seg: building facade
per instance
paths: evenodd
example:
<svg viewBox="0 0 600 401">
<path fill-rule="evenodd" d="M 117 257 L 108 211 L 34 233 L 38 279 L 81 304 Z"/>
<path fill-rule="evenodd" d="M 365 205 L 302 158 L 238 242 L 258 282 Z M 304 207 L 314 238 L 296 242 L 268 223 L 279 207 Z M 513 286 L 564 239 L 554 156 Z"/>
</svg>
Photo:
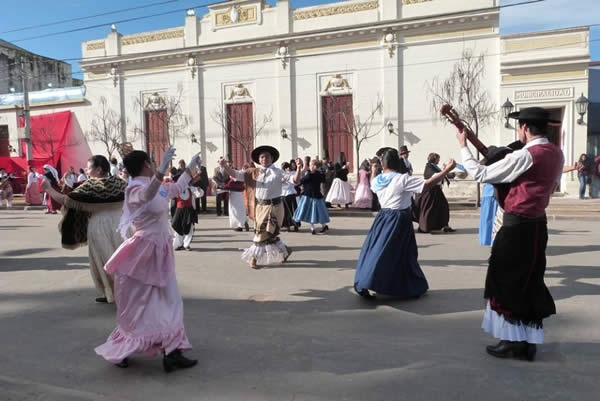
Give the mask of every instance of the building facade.
<svg viewBox="0 0 600 401">
<path fill-rule="evenodd" d="M 248 157 L 248 151 L 257 145 L 268 144 L 278 147 L 282 160 L 304 155 L 337 158 L 342 151 L 354 170 L 367 157 L 372 157 L 379 147 L 407 145 L 412 152 L 410 158 L 417 174 L 422 173 L 428 153 L 437 152 L 445 159 L 460 156 L 454 128 L 442 122 L 431 106 L 432 96 L 428 89 L 434 80 L 446 79 L 466 49 L 483 56 L 485 75 L 480 84 L 498 110 L 498 117 L 478 131 L 483 143 L 497 145 L 512 142 L 517 134 L 513 125 L 506 129 L 500 107 L 508 97 L 517 108 L 537 104 L 557 110 L 563 122 L 560 142 L 568 164 L 585 144 L 585 128 L 576 125 L 573 100 L 582 92 L 587 93 L 587 69 L 579 67 L 589 60 L 588 29 L 499 37 L 499 0 L 354 0 L 293 10 L 287 0 L 281 0 L 273 7 L 259 0 L 233 0 L 209 6 L 209 12 L 200 18 L 189 11 L 183 27 L 130 35 L 112 32 L 105 38 L 82 43 L 84 79 L 88 106 L 77 107 L 78 118 L 84 130 L 97 118 L 100 99 L 122 117 L 122 138 L 147 151 L 159 162 L 167 143 L 178 147 L 178 156 L 186 159 L 199 150 L 208 168 L 214 166 L 220 156 L 231 157 L 239 168 Z M 475 187 L 469 180 L 452 187 L 453 194 L 470 196 Z M 575 194 L 576 178 L 564 176 L 561 191 Z M 93 151 L 102 152 L 100 144 L 91 143 Z M 356 138 L 368 137 L 358 147 Z"/>
</svg>

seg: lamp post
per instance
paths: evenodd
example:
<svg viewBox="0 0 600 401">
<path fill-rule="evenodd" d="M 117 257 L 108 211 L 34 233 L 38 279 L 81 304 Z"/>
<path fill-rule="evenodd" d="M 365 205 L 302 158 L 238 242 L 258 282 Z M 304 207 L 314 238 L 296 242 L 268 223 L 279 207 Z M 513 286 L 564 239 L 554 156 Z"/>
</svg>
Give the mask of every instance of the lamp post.
<svg viewBox="0 0 600 401">
<path fill-rule="evenodd" d="M 389 133 L 392 134 L 394 133 L 394 126 L 392 122 L 390 120 L 387 124 L 387 128 Z"/>
<path fill-rule="evenodd" d="M 282 128 L 280 132 L 281 137 L 284 139 L 289 139 L 288 135 L 287 134 L 287 130 L 286 132 L 285 128 Z"/>
<path fill-rule="evenodd" d="M 514 107 L 514 106 L 510 101 L 508 97 L 505 103 L 501 106 L 503 114 L 503 117 L 506 119 L 504 127 L 506 128 L 510 128 L 509 119 L 509 114 L 513 111 Z"/>
<path fill-rule="evenodd" d="M 583 117 L 587 112 L 589 102 L 587 98 L 582 93 L 580 97 L 576 100 L 575 104 L 576 106 L 577 112 L 580 116 L 580 117 L 577 121 L 578 125 L 583 125 L 584 123 Z"/>
</svg>

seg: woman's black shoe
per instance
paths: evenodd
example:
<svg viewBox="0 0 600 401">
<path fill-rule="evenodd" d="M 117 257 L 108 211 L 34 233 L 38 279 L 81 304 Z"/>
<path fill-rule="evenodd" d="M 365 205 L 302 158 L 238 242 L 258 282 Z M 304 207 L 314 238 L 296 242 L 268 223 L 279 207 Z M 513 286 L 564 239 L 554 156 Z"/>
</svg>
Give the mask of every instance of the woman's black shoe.
<svg viewBox="0 0 600 401">
<path fill-rule="evenodd" d="M 299 226 L 300 225 L 296 224 L 294 226 L 294 232 L 298 232 L 299 230 Z"/>
<path fill-rule="evenodd" d="M 329 232 L 328 231 L 328 225 L 325 225 L 320 231 L 321 234 Z"/>
<path fill-rule="evenodd" d="M 362 297 L 366 299 L 372 300 L 376 298 L 375 296 L 370 293 L 368 289 L 363 289 L 359 291 L 355 284 L 354 288 L 355 292 Z"/>
<path fill-rule="evenodd" d="M 180 246 L 174 249 L 176 250 L 174 251 L 178 251 L 186 249 L 183 247 L 185 246 Z"/>
<path fill-rule="evenodd" d="M 125 357 L 122 361 L 114 365 L 120 368 L 127 368 L 129 366 L 127 357 L 126 359 Z"/>
<path fill-rule="evenodd" d="M 250 228 L 247 222 L 244 224 L 245 231 L 248 232 Z"/>
<path fill-rule="evenodd" d="M 311 228 L 311 234 L 314 235 L 316 234 L 316 231 L 315 230 Z"/>
<path fill-rule="evenodd" d="M 95 302 L 98 303 L 108 303 L 107 298 L 105 297 L 99 297 L 95 299 Z"/>
<path fill-rule="evenodd" d="M 186 358 L 182 355 L 180 350 L 175 350 L 169 354 L 164 356 L 163 361 L 163 367 L 166 373 L 172 372 L 178 369 L 183 369 L 190 368 L 196 365 L 198 361 Z"/>
<path fill-rule="evenodd" d="M 242 232 L 243 230 L 243 228 L 242 227 L 238 227 L 233 230 L 237 232 Z"/>
<path fill-rule="evenodd" d="M 443 228 L 443 232 L 446 233 L 452 233 L 456 231 L 456 230 L 451 228 L 450 226 L 447 226 Z"/>
</svg>

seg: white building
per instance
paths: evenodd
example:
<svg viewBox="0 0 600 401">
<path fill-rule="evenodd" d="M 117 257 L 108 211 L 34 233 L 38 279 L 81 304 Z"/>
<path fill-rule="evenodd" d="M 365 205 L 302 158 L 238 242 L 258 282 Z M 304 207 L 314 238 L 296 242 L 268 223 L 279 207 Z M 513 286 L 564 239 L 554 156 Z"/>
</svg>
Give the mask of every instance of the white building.
<svg viewBox="0 0 600 401">
<path fill-rule="evenodd" d="M 279 148 L 282 160 L 305 155 L 336 158 L 342 150 L 354 168 L 382 146 L 409 146 L 416 173 L 422 172 L 428 153 L 437 151 L 443 158 L 460 157 L 454 128 L 441 123 L 432 113 L 426 87 L 435 78 L 446 79 L 465 48 L 485 56 L 486 79 L 481 83 L 499 109 L 499 119 L 479 131 L 483 143 L 497 145 L 512 142 L 516 134 L 513 127 L 505 128 L 499 107 L 509 98 L 516 107 L 539 105 L 550 108 L 563 120 L 560 141 L 568 164 L 586 148 L 586 127 L 577 125 L 574 101 L 582 92 L 587 94 L 587 66 L 589 62 L 588 28 L 499 37 L 499 0 L 356 0 L 292 10 L 287 0 L 279 0 L 274 8 L 258 0 L 233 0 L 209 6 L 209 13 L 200 18 L 189 12 L 182 27 L 130 35 L 111 32 L 106 38 L 82 43 L 87 105 L 74 110 L 84 131 L 97 114 L 99 98 L 106 97 L 111 108 L 121 113 L 125 122 L 123 136 L 138 132 L 135 147 L 146 150 L 159 160 L 166 143 L 174 141 L 180 158 L 188 159 L 193 152 L 201 151 L 207 167 L 213 167 L 220 156 L 230 155 L 239 166 L 243 161 L 245 148 L 267 143 Z M 344 122 L 366 121 L 380 98 L 383 107 L 373 115 L 370 134 L 379 133 L 362 144 L 359 159 L 351 137 L 344 132 Z M 171 136 L 167 135 L 165 124 L 168 105 L 178 99 L 180 110 L 170 122 Z M 561 191 L 576 194 L 576 177 L 564 176 Z M 91 144 L 93 151 L 104 152 L 98 144 Z M 391 121 L 393 134 L 385 127 Z"/>
</svg>

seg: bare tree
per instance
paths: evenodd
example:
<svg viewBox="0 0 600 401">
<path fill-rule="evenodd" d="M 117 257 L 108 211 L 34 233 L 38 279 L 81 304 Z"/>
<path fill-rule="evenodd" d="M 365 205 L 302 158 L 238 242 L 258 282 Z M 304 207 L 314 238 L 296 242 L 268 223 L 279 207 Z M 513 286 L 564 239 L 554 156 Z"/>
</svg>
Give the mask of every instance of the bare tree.
<svg viewBox="0 0 600 401">
<path fill-rule="evenodd" d="M 178 86 L 177 94 L 173 96 L 161 96 L 156 92 L 146 99 L 135 98 L 135 108 L 138 110 L 149 110 L 155 112 L 154 117 L 158 119 L 164 126 L 168 136 L 168 141 L 171 145 L 175 143 L 175 139 L 184 135 L 191 123 L 191 119 L 188 115 L 184 113 L 182 105 L 184 96 L 183 88 Z M 137 135 L 145 135 L 148 127 L 142 128 L 136 124 L 132 131 Z M 145 105 L 144 100 L 147 102 Z"/>
<path fill-rule="evenodd" d="M 375 117 L 383 111 L 383 101 L 378 95 L 375 102 L 371 107 L 370 111 L 363 117 L 359 114 L 357 106 L 353 106 L 353 110 L 347 110 L 347 106 L 341 102 L 338 107 L 334 106 L 338 103 L 332 101 L 331 104 L 334 105 L 331 109 L 324 110 L 324 117 L 327 122 L 331 123 L 339 117 L 340 121 L 339 129 L 346 134 L 352 136 L 356 152 L 356 161 L 354 164 L 354 171 L 358 174 L 361 161 L 360 158 L 360 150 L 364 142 L 380 134 L 386 125 L 382 124 L 374 124 Z"/>
<path fill-rule="evenodd" d="M 496 104 L 491 100 L 491 96 L 486 89 L 482 88 L 482 83 L 485 78 L 485 58 L 484 54 L 474 55 L 473 49 L 464 49 L 460 60 L 456 62 L 449 77 L 441 81 L 437 76 L 431 83 L 427 83 L 427 91 L 431 101 L 431 111 L 437 118 L 441 118 L 440 111 L 443 104 L 451 104 L 461 117 L 469 129 L 478 137 L 480 128 L 484 127 L 495 121 L 497 114 Z M 480 207 L 480 184 L 477 183 L 476 207 Z M 477 150 L 477 159 L 480 154 Z"/>
<path fill-rule="evenodd" d="M 259 115 L 253 106 L 252 122 L 249 133 L 244 132 L 241 119 L 237 119 L 229 113 L 225 106 L 221 102 L 217 107 L 210 115 L 211 119 L 220 126 L 227 134 L 229 138 L 239 144 L 244 150 L 244 159 L 242 163 L 249 161 L 250 154 L 256 143 L 256 139 L 262 134 L 264 130 L 273 120 L 273 113 L 272 109 L 269 113 Z"/>
<path fill-rule="evenodd" d="M 90 130 L 85 133 L 86 139 L 100 142 L 104 145 L 109 159 L 112 158 L 113 154 L 118 151 L 123 143 L 127 142 L 134 141 L 137 135 L 135 130 L 129 135 L 124 135 L 123 129 L 126 124 L 121 115 L 108 106 L 108 101 L 103 95 L 99 100 L 97 112 L 94 116 L 92 121 Z"/>
<path fill-rule="evenodd" d="M 487 126 L 495 120 L 497 113 L 496 105 L 491 99 L 489 92 L 481 86 L 485 78 L 485 55 L 475 55 L 471 49 L 464 49 L 460 60 L 456 62 L 449 76 L 442 81 L 438 76 L 426 84 L 432 113 L 437 118 L 441 118 L 440 111 L 442 104 L 451 104 L 474 134 L 478 137 L 480 128 Z"/>
</svg>

